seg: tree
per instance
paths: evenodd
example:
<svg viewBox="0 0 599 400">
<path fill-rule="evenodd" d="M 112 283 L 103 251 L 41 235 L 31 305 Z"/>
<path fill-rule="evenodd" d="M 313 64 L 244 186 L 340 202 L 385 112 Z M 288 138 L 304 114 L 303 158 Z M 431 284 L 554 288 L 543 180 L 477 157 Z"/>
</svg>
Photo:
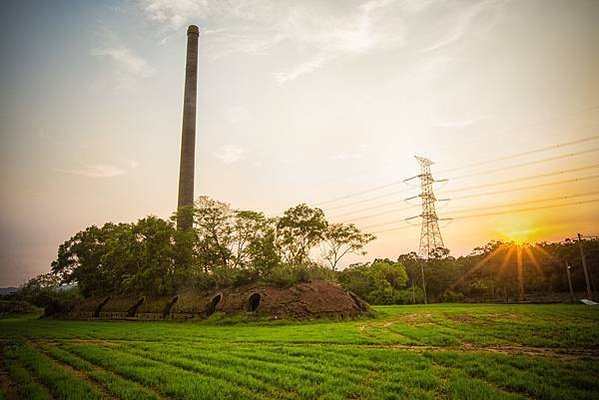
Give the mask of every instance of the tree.
<svg viewBox="0 0 599 400">
<path fill-rule="evenodd" d="M 248 247 L 247 251 L 251 260 L 251 270 L 258 279 L 264 278 L 270 275 L 275 268 L 281 264 L 281 257 L 277 249 L 275 241 L 275 233 L 274 228 L 268 227 L 261 237 L 259 237 L 252 240 Z"/>
<path fill-rule="evenodd" d="M 285 211 L 284 215 L 279 219 L 276 225 L 276 229 L 277 235 L 276 239 L 278 248 L 284 261 L 290 264 L 297 265 L 303 264 L 310 261 L 309 256 L 310 251 L 323 240 L 325 235 L 328 224 L 321 209 L 317 208 L 311 208 L 305 204 L 301 204 Z"/>
<path fill-rule="evenodd" d="M 350 253 L 364 255 L 367 253 L 363 249 L 365 245 L 375 239 L 374 235 L 367 233 L 363 233 L 353 224 L 346 225 L 338 223 L 336 224 L 330 224 L 325 231 L 322 247 L 322 253 L 323 257 L 329 264 L 332 270 L 336 270 L 339 260 L 346 255 Z"/>
<path fill-rule="evenodd" d="M 37 276 L 31 279 L 26 284 L 22 285 L 17 293 L 16 298 L 21 299 L 39 307 L 44 307 L 52 303 L 60 301 L 66 301 L 74 299 L 78 297 L 78 292 L 77 288 L 60 288 L 60 278 L 56 275 L 52 273 L 46 273 Z"/>
<path fill-rule="evenodd" d="M 51 267 L 52 272 L 60 277 L 62 283 L 77 283 L 80 290 L 84 296 L 97 295 L 114 292 L 118 287 L 117 277 L 111 265 L 104 264 L 102 260 L 109 250 L 110 243 L 118 233 L 130 229 L 130 224 L 119 224 L 107 223 L 101 229 L 94 225 L 79 232 L 59 246 L 56 260 L 52 262 Z"/>
<path fill-rule="evenodd" d="M 400 304 L 407 303 L 412 296 L 404 290 L 408 279 L 405 268 L 402 264 L 386 260 L 376 260 L 371 264 L 360 264 L 351 266 L 343 270 L 339 274 L 339 279 L 343 286 L 355 293 L 360 297 L 373 304 Z"/>
<path fill-rule="evenodd" d="M 177 275 L 184 272 L 176 268 L 175 244 L 177 232 L 173 223 L 153 216 L 150 216 L 140 220 L 130 228 L 130 236 L 124 239 L 121 244 L 126 246 L 110 253 L 110 259 L 123 280 L 121 286 L 122 290 L 139 290 L 148 294 L 165 295 L 174 293 L 177 286 Z M 105 258 L 105 263 L 109 262 L 108 254 Z"/>
<path fill-rule="evenodd" d="M 228 204 L 217 201 L 205 196 L 201 196 L 196 202 L 194 208 L 194 226 L 197 236 L 197 250 L 198 260 L 204 271 L 206 272 L 217 267 L 230 267 L 234 262 L 231 248 L 234 238 L 234 223 L 233 212 Z"/>
<path fill-rule="evenodd" d="M 253 261 L 253 257 L 257 255 L 255 252 L 257 250 L 256 245 L 252 246 L 253 243 L 262 242 L 271 230 L 268 222 L 263 213 L 245 210 L 236 210 L 234 213 L 234 225 L 232 245 L 232 253 L 234 257 L 233 267 L 248 269 Z"/>
</svg>

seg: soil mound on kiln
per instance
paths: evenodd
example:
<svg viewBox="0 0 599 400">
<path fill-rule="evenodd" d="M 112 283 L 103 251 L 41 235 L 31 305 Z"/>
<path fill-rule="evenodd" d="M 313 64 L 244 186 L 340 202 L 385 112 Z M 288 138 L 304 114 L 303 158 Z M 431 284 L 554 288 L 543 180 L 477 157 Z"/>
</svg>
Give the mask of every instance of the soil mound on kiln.
<svg viewBox="0 0 599 400">
<path fill-rule="evenodd" d="M 216 290 L 207 293 L 193 290 L 183 291 L 174 296 L 164 297 L 150 297 L 140 293 L 132 293 L 85 299 L 73 305 L 69 310 L 58 315 L 45 315 L 78 319 L 116 319 L 139 320 L 179 320 L 202 319 L 219 312 L 229 316 L 245 313 L 267 318 L 313 319 L 318 318 L 354 318 L 371 312 L 369 305 L 354 294 L 333 283 L 322 281 L 315 281 L 307 283 L 299 283 L 286 288 L 281 288 L 260 284 L 253 284 Z"/>
<path fill-rule="evenodd" d="M 207 303 L 206 316 L 216 312 L 222 312 L 228 315 L 232 315 L 244 312 L 250 312 L 255 314 L 277 318 L 286 318 L 303 319 L 329 317 L 349 318 L 358 316 L 369 311 L 368 304 L 349 291 L 344 290 L 341 286 L 327 282 L 320 281 L 308 283 L 300 283 L 287 288 L 280 288 L 263 285 L 249 285 L 236 288 L 228 288 L 212 293 Z"/>
</svg>

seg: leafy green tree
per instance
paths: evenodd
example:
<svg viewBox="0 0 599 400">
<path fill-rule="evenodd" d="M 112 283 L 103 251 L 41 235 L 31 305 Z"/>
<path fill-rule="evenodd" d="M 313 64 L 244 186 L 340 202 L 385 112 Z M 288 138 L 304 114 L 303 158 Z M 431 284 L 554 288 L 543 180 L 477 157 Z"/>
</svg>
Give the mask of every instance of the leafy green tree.
<svg viewBox="0 0 599 400">
<path fill-rule="evenodd" d="M 251 260 L 250 268 L 258 279 L 264 278 L 270 275 L 275 268 L 281 264 L 281 257 L 278 251 L 275 241 L 275 235 L 274 228 L 270 227 L 269 226 L 262 236 L 255 238 L 250 243 L 247 251 Z"/>
<path fill-rule="evenodd" d="M 300 265 L 310 262 L 309 256 L 312 249 L 316 246 L 324 239 L 328 225 L 322 210 L 318 208 L 311 208 L 305 204 L 301 204 L 285 211 L 282 217 L 277 221 L 276 228 L 277 235 L 276 242 L 282 258 L 285 262 L 294 265 Z"/>
<path fill-rule="evenodd" d="M 231 249 L 234 238 L 234 229 L 235 227 L 234 214 L 229 205 L 212 199 L 206 196 L 201 196 L 196 202 L 194 208 L 194 227 L 197 237 L 196 252 L 200 266 L 206 272 L 218 267 L 231 267 L 234 263 L 233 253 Z"/>
<path fill-rule="evenodd" d="M 246 269 L 251 268 L 252 263 L 254 262 L 253 258 L 259 255 L 255 253 L 256 247 L 253 243 L 262 243 L 267 235 L 272 232 L 270 225 L 270 221 L 265 217 L 263 213 L 245 210 L 236 210 L 234 213 L 234 226 L 232 244 L 232 253 L 234 257 L 233 267 Z"/>
<path fill-rule="evenodd" d="M 62 283 L 76 283 L 84 296 L 96 295 L 113 292 L 119 288 L 119 283 L 115 278 L 115 272 L 111 265 L 107 265 L 102 262 L 103 257 L 108 253 L 111 239 L 119 232 L 130 229 L 130 224 L 119 224 L 107 223 L 101 229 L 94 225 L 79 232 L 59 246 L 56 260 L 52 262 L 51 267 L 52 272 L 60 277 Z"/>
<path fill-rule="evenodd" d="M 343 224 L 338 223 L 328 225 L 323 238 L 322 247 L 322 253 L 323 257 L 330 266 L 332 270 L 336 270 L 339 261 L 347 254 L 356 254 L 365 255 L 366 253 L 363 249 L 368 243 L 375 239 L 374 235 L 362 232 L 353 224 Z"/>
<path fill-rule="evenodd" d="M 60 277 L 52 273 L 44 273 L 46 274 L 41 274 L 31 279 L 26 283 L 20 287 L 15 297 L 28 302 L 39 307 L 44 307 L 52 303 L 62 301 L 66 301 L 78 298 L 79 293 L 76 287 L 72 288 L 61 288 Z"/>
<path fill-rule="evenodd" d="M 360 264 L 348 267 L 339 273 L 339 281 L 349 290 L 355 293 L 360 297 L 373 304 L 402 304 L 412 297 L 405 289 L 408 279 L 405 268 L 402 264 L 386 260 L 376 260 L 371 264 Z"/>
<path fill-rule="evenodd" d="M 177 232 L 172 222 L 152 216 L 140 220 L 132 226 L 129 237 L 124 240 L 124 247 L 109 254 L 115 257 L 112 264 L 121 268 L 115 268 L 123 279 L 121 290 L 139 290 L 149 294 L 164 295 L 173 293 L 177 286 L 177 276 L 181 271 L 177 270 L 176 265 L 175 246 Z M 120 264 L 121 258 L 124 262 Z M 104 261 L 108 262 L 108 258 Z"/>
</svg>

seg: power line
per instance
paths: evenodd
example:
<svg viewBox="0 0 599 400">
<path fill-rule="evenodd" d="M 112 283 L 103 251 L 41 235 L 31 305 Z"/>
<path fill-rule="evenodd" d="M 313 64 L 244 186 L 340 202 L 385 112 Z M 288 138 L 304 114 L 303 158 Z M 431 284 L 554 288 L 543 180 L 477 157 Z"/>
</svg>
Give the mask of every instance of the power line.
<svg viewBox="0 0 599 400">
<path fill-rule="evenodd" d="M 508 210 L 486 213 L 476 214 L 464 216 L 460 216 L 453 219 L 467 219 L 491 216 L 508 214 L 513 213 L 522 213 L 546 209 L 566 207 L 576 205 L 581 205 L 590 204 L 594 203 L 599 202 L 599 199 L 592 199 L 590 200 L 573 202 L 543 206 L 538 207 L 534 207 L 512 210 Z M 398 230 L 401 230 L 413 227 L 417 227 L 415 225 L 405 226 L 406 225 L 395 228 L 390 228 L 384 231 L 377 232 L 377 234 Z M 397 223 L 397 221 L 393 221 L 387 223 L 376 225 L 377 226 L 387 225 L 393 223 Z M 367 227 L 362 229 L 367 229 Z"/>
<path fill-rule="evenodd" d="M 483 171 L 456 177 L 449 179 L 461 179 L 467 177 L 483 174 L 495 172 L 499 170 L 509 169 L 539 163 L 551 161 L 597 151 L 599 150 L 599 148 L 590 149 L 549 158 L 518 164 L 512 166 L 504 167 L 500 169 Z M 309 204 L 314 207 L 336 202 L 394 186 L 402 183 L 405 180 L 398 180 L 389 183 L 345 195 L 314 203 Z M 531 154 L 571 145 L 597 139 L 599 135 L 585 138 L 575 141 L 567 142 L 525 152 Z M 480 163 L 487 164 L 522 155 L 525 153 L 519 153 L 519 154 L 481 162 Z M 457 167 L 452 170 L 462 169 L 466 167 Z M 352 205 L 350 204 L 338 207 L 342 207 Z"/>
<path fill-rule="evenodd" d="M 599 135 L 595 135 L 576 140 L 541 148 L 536 149 L 507 156 L 500 157 L 489 160 L 482 161 L 461 166 L 447 169 L 436 172 L 438 173 L 445 173 L 463 169 L 471 168 L 471 167 L 484 165 L 492 163 L 530 155 L 560 148 L 599 139 Z"/>
<path fill-rule="evenodd" d="M 593 200 L 580 201 L 561 204 L 543 206 L 541 207 L 527 208 L 515 210 L 511 210 L 501 211 L 489 213 L 479 214 L 457 217 L 454 219 L 465 219 L 481 217 L 488 216 L 499 215 L 513 213 L 518 213 L 538 210 L 563 207 L 574 205 L 579 205 L 588 204 L 592 203 L 599 202 L 599 199 L 591 199 Z"/>
<path fill-rule="evenodd" d="M 448 194 L 475 189 L 504 185 L 504 184 L 513 183 L 537 179 L 551 176 L 567 174 L 573 172 L 577 172 L 590 169 L 598 168 L 599 164 L 593 164 L 593 165 L 557 171 L 549 173 L 540 174 L 519 178 L 460 188 L 440 193 L 443 194 Z M 459 199 L 476 197 L 522 190 L 575 182 L 599 178 L 599 174 L 589 177 L 575 178 L 561 181 L 522 187 L 511 189 L 503 189 L 495 191 L 461 196 L 457 197 L 452 197 L 452 199 Z M 333 216 L 336 217 L 349 216 L 376 209 L 381 208 L 398 203 L 394 201 L 347 212 Z M 387 197 L 405 192 L 407 190 L 403 190 L 367 199 L 362 201 L 358 201 L 342 206 L 334 207 L 339 208 Z M 405 210 L 402 208 L 388 211 L 388 213 Z"/>
<path fill-rule="evenodd" d="M 595 179 L 599 178 L 599 175 L 587 176 L 589 177 L 576 178 L 554 182 L 547 183 L 534 185 L 523 186 L 511 189 L 505 189 L 482 193 L 474 194 L 452 197 L 452 200 L 457 200 L 461 199 L 470 198 L 481 197 L 496 194 L 506 193 L 510 193 L 516 191 L 526 190 L 552 186 L 568 183 L 578 182 Z"/>
<path fill-rule="evenodd" d="M 589 177 L 577 178 L 548 183 L 529 186 L 525 186 L 512 189 L 507 189 L 489 192 L 468 195 L 456 197 L 453 197 L 452 200 L 477 197 L 481 197 L 494 194 L 509 193 L 513 192 L 557 185 L 567 183 L 578 182 L 586 180 L 595 179 L 599 178 L 599 175 L 595 175 Z M 413 208 L 414 206 L 398 208 L 389 210 L 388 210 L 377 213 L 359 217 L 344 221 L 345 222 L 354 222 L 360 220 L 368 219 L 382 215 L 403 211 Z M 460 213 L 464 211 L 453 211 L 451 213 Z M 394 204 L 397 202 L 384 204 L 387 205 Z M 563 197 L 558 197 L 558 199 L 562 199 Z M 345 214 L 351 214 L 350 212 Z"/>
<path fill-rule="evenodd" d="M 498 205 L 483 207 L 465 209 L 457 211 L 452 212 L 452 214 L 463 213 L 481 210 L 499 208 L 503 208 L 507 207 L 527 204 L 531 204 L 550 201 L 562 200 L 574 197 L 588 196 L 592 195 L 599 194 L 599 191 L 594 191 L 592 192 L 578 193 L 570 195 L 556 197 L 550 198 L 538 199 L 524 202 L 510 203 L 502 205 Z M 388 221 L 384 222 L 375 224 L 364 227 L 361 229 L 366 229 L 397 223 L 397 221 Z M 452 219 L 461 219 L 465 217 L 456 217 Z M 405 222 L 408 219 L 404 219 Z"/>
<path fill-rule="evenodd" d="M 372 191 L 375 191 L 389 187 L 402 183 L 404 181 L 401 180 L 393 182 L 387 184 L 375 187 L 365 190 L 346 195 L 323 201 L 316 203 L 311 203 L 310 206 L 317 206 L 353 197 L 368 193 Z"/>
<path fill-rule="evenodd" d="M 385 194 L 365 199 L 364 199 L 341 205 L 328 208 L 325 209 L 328 211 L 343 208 L 353 205 L 364 203 L 383 198 L 392 196 L 398 194 L 407 192 L 416 189 L 414 188 L 408 188 L 404 189 Z"/>
<path fill-rule="evenodd" d="M 360 220 L 367 219 L 386 214 L 407 210 L 414 208 L 414 206 L 408 206 L 410 207 L 406 207 L 390 210 L 389 210 L 365 216 L 354 218 L 351 219 L 351 221 L 347 220 L 344 222 L 352 222 Z"/>
<path fill-rule="evenodd" d="M 450 177 L 451 180 L 461 179 L 470 177 L 492 173 L 499 171 L 504 171 L 508 169 L 520 168 L 520 167 L 542 163 L 576 156 L 593 152 L 599 151 L 599 147 L 594 148 L 580 151 L 557 156 L 555 156 L 543 159 L 530 161 L 518 164 L 503 167 L 490 170 L 481 171 L 459 176 L 455 177 Z"/>
<path fill-rule="evenodd" d="M 481 188 L 485 187 L 489 187 L 519 182 L 535 179 L 576 172 L 585 170 L 592 169 L 599 167 L 599 164 L 591 164 L 593 165 L 586 166 L 563 170 L 547 173 L 533 175 L 525 177 L 511 179 L 492 183 L 481 184 L 472 186 L 455 189 L 451 191 L 445 192 L 442 194 L 447 194 Z"/>
<path fill-rule="evenodd" d="M 462 210 L 452 211 L 451 214 L 458 214 L 481 210 L 485 210 L 498 208 L 502 208 L 521 205 L 538 203 L 552 201 L 563 200 L 571 198 L 580 197 L 584 197 L 599 194 L 599 191 L 593 191 L 591 192 L 587 192 L 561 196 L 557 196 L 527 201 L 512 203 L 489 206 L 481 207 L 466 209 Z"/>
<path fill-rule="evenodd" d="M 372 233 L 376 235 L 378 234 L 385 233 L 391 231 L 403 230 L 405 229 L 416 228 L 419 226 L 417 225 L 408 225 L 400 227 L 387 229 L 380 231 L 379 231 Z"/>
</svg>

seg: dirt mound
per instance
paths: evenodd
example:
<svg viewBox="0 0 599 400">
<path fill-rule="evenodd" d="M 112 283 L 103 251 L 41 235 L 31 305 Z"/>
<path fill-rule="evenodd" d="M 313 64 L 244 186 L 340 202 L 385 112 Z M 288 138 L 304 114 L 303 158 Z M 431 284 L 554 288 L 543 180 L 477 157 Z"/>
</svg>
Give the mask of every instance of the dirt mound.
<svg viewBox="0 0 599 400">
<path fill-rule="evenodd" d="M 269 318 L 311 319 L 316 318 L 352 318 L 370 312 L 368 304 L 349 291 L 344 290 L 341 286 L 323 281 L 316 281 L 308 283 L 300 283 L 287 288 L 280 288 L 259 284 L 246 285 L 234 288 L 225 288 L 207 293 L 203 293 L 191 290 L 182 292 L 173 297 L 147 297 L 142 294 L 126 294 L 86 299 L 74 305 L 68 313 L 68 317 L 76 319 L 124 319 L 157 320 L 170 319 L 181 320 L 205 318 L 219 311 L 227 315 L 248 313 Z"/>
<path fill-rule="evenodd" d="M 300 319 L 326 317 L 336 317 L 345 318 L 357 316 L 369 310 L 368 305 L 352 293 L 345 290 L 340 286 L 326 282 L 299 283 L 288 288 L 279 288 L 262 285 L 250 285 L 237 288 L 229 288 L 212 293 L 207 304 L 206 314 L 209 315 L 215 312 L 222 312 L 230 315 L 245 312 L 250 312 L 255 314 L 277 318 L 295 318 Z"/>
</svg>

